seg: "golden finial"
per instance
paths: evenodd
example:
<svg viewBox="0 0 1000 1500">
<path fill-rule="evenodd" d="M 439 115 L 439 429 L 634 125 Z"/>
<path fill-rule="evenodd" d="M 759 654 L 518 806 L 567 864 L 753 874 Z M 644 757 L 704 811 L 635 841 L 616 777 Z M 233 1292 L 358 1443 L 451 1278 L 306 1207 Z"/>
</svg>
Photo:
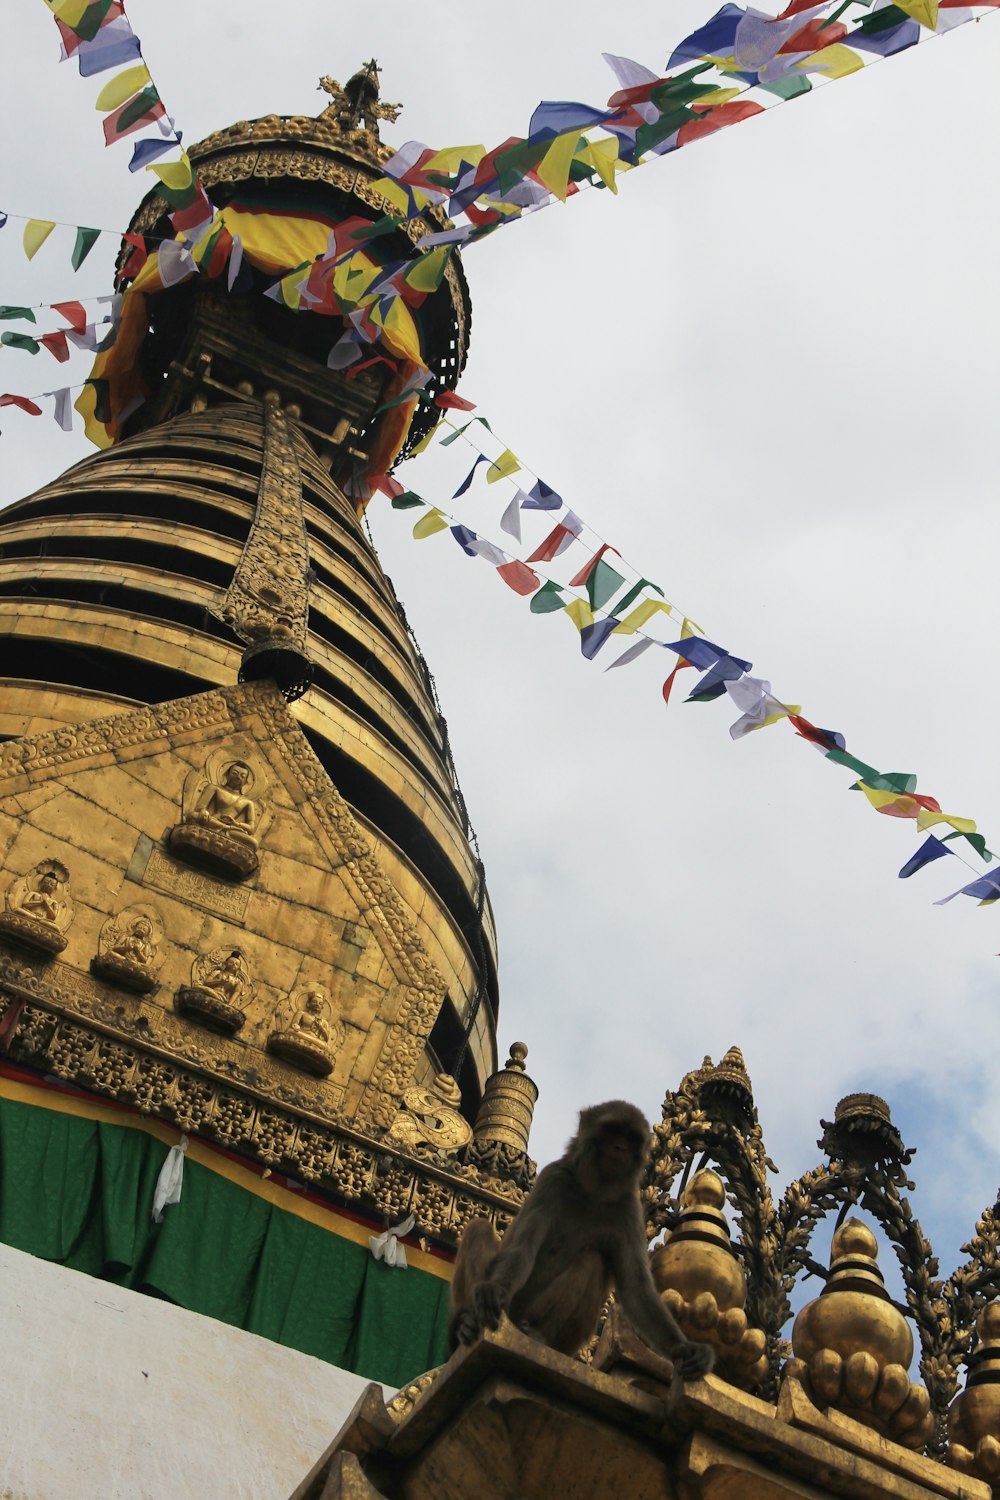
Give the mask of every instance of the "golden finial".
<svg viewBox="0 0 1000 1500">
<path fill-rule="evenodd" d="M 853 1217 L 837 1228 L 832 1240 L 830 1275 L 821 1295 L 800 1311 L 792 1330 L 793 1359 L 786 1365 L 785 1376 L 798 1379 L 818 1406 L 835 1408 L 908 1448 L 920 1449 L 934 1428 L 927 1389 L 911 1383 L 907 1372 L 913 1355 L 913 1335 L 905 1318 L 890 1300 L 877 1264 L 878 1246 L 874 1233 L 860 1220 Z"/>
<path fill-rule="evenodd" d="M 356 71 L 343 86 L 330 75 L 324 75 L 319 81 L 318 87 L 330 95 L 332 102 L 323 113 L 322 118 L 333 121 L 343 133 L 354 132 L 364 128 L 375 141 L 379 141 L 379 120 L 395 121 L 404 106 L 381 101 L 379 97 L 379 65 L 374 57 Z"/>
<path fill-rule="evenodd" d="M 996 1485 L 1000 1475 L 1000 1340 L 1000 1300 L 994 1300 L 983 1308 L 975 1322 L 979 1344 L 968 1360 L 969 1370 L 966 1388 L 956 1399 L 949 1412 L 949 1441 L 948 1462 L 958 1470 L 986 1479 Z"/>
</svg>

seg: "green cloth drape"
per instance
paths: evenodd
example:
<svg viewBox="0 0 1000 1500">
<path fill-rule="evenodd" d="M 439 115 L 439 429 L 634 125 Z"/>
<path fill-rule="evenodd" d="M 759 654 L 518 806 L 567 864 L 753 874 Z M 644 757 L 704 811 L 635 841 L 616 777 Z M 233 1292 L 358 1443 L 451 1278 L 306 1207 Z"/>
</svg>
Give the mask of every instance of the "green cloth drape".
<svg viewBox="0 0 1000 1500">
<path fill-rule="evenodd" d="M 362 1246 L 282 1209 L 188 1158 L 185 1162 L 181 1202 L 166 1209 L 161 1226 L 150 1220 L 154 1187 L 168 1148 L 145 1132 L 0 1098 L 0 1241 L 31 1254 L 166 1300 L 257 1334 L 391 1386 L 400 1386 L 444 1360 L 448 1281 L 411 1266 L 404 1271 L 384 1267 Z"/>
</svg>

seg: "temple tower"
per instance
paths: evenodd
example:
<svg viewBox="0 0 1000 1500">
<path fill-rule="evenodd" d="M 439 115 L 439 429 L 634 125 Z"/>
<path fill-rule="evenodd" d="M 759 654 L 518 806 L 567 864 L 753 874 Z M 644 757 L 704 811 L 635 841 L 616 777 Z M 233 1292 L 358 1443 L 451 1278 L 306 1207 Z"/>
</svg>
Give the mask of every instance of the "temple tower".
<svg viewBox="0 0 1000 1500">
<path fill-rule="evenodd" d="M 97 435 L 113 444 L 1 514 L 0 531 L 1 734 L 10 738 L 183 698 L 245 679 L 276 680 L 316 756 L 365 832 L 447 987 L 417 1070 L 418 1082 L 458 1068 L 464 1113 L 473 1121 L 485 1077 L 496 1067 L 496 950 L 492 916 L 433 686 L 395 595 L 365 534 L 356 498 L 368 472 L 384 469 L 433 423 L 432 407 L 394 402 L 409 370 L 406 359 L 379 356 L 337 372 L 325 362 L 342 329 L 339 320 L 296 312 L 263 296 L 268 255 L 279 270 L 290 254 L 321 253 L 337 224 L 378 220 L 393 209 L 370 188 L 387 153 L 374 132 L 345 121 L 342 90 L 319 119 L 269 117 L 221 131 L 190 151 L 210 197 L 261 251 L 231 295 L 223 279 L 200 276 L 152 295 L 128 295 L 116 346 L 104 359 L 113 414 Z M 408 332 L 431 371 L 428 396 L 455 385 L 467 354 L 470 308 L 464 277 L 454 258 L 439 289 L 413 314 Z M 121 259 L 116 290 L 125 292 L 136 275 L 136 243 L 151 249 L 171 233 L 167 201 L 153 192 L 135 215 Z M 375 240 L 383 262 L 412 253 L 413 240 L 438 225 L 417 220 Z"/>
<path fill-rule="evenodd" d="M 133 218 L 118 264 L 119 317 L 79 405 L 100 451 L 0 516 L 0 1243 L 146 1292 L 366 1376 L 398 1385 L 441 1359 L 455 1239 L 472 1216 L 508 1223 L 534 1173 L 525 1148 L 535 1091 L 517 1043 L 506 1068 L 496 1068 L 496 938 L 482 870 L 430 675 L 366 533 L 362 511 L 371 488 L 436 422 L 435 399 L 456 385 L 468 348 L 470 301 L 457 258 L 436 256 L 419 295 L 373 308 L 381 332 L 350 349 L 351 276 L 380 281 L 446 220 L 404 219 L 373 187 L 385 158 L 373 64 L 344 86 L 322 80 L 333 101 L 317 119 L 273 116 L 224 129 L 190 150 L 216 229 L 185 241 L 168 188 L 148 195 Z M 338 265 L 330 317 L 283 290 L 285 273 L 335 259 L 360 236 L 358 256 Z"/>
</svg>

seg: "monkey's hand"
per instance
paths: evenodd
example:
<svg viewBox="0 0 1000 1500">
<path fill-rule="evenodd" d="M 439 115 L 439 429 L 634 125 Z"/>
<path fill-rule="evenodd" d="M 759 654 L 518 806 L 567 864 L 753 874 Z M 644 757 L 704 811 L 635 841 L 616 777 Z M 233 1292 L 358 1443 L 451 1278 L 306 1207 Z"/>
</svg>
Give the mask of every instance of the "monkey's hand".
<svg viewBox="0 0 1000 1500">
<path fill-rule="evenodd" d="M 474 1299 L 476 1314 L 481 1329 L 489 1329 L 494 1330 L 498 1327 L 501 1315 L 507 1309 L 508 1295 L 506 1290 L 498 1281 L 484 1280 L 477 1285 L 474 1292 Z"/>
<path fill-rule="evenodd" d="M 715 1354 L 710 1345 L 700 1342 L 685 1341 L 676 1345 L 671 1354 L 675 1369 L 685 1381 L 699 1378 L 709 1373 L 715 1365 Z"/>
</svg>

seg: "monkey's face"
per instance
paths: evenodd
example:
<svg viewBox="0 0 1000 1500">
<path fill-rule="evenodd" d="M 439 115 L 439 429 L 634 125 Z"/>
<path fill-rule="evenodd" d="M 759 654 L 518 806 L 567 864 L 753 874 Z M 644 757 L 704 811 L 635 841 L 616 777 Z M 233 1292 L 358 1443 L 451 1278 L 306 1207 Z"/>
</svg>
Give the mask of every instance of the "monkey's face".
<svg viewBox="0 0 1000 1500">
<path fill-rule="evenodd" d="M 601 1125 L 598 1140 L 602 1176 L 608 1179 L 622 1179 L 637 1175 L 643 1164 L 646 1146 L 646 1137 L 635 1128 L 625 1122 L 610 1120 Z"/>
</svg>

